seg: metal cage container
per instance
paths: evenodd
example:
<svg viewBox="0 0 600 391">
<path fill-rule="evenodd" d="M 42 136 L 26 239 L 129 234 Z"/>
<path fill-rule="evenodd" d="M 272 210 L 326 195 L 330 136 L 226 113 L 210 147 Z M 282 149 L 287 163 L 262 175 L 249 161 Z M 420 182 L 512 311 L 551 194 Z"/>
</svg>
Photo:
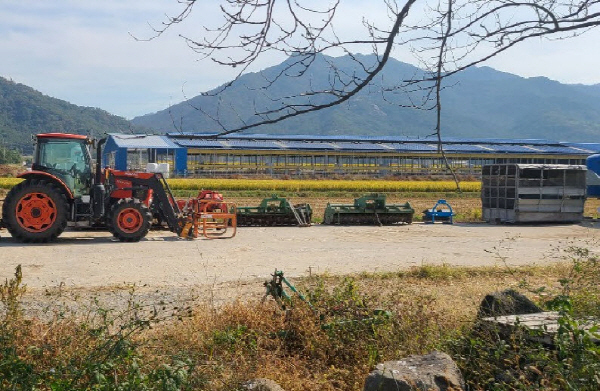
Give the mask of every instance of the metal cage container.
<svg viewBox="0 0 600 391">
<path fill-rule="evenodd" d="M 586 167 L 581 165 L 508 164 L 485 165 L 482 170 L 482 188 L 481 192 L 482 206 L 482 216 L 485 221 L 496 223 L 511 223 L 580 222 L 583 218 L 584 205 L 586 197 Z"/>
</svg>

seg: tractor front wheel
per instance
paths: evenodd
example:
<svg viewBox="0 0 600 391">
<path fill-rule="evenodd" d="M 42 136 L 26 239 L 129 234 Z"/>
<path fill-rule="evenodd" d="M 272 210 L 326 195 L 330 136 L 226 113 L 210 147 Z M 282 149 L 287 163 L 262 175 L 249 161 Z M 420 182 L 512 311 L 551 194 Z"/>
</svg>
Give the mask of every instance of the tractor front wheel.
<svg viewBox="0 0 600 391">
<path fill-rule="evenodd" d="M 113 236 L 123 242 L 137 242 L 146 236 L 150 228 L 152 218 L 152 214 L 147 206 L 137 199 L 122 199 L 112 206 L 108 222 L 108 227 Z"/>
<path fill-rule="evenodd" d="M 43 243 L 52 241 L 63 232 L 67 224 L 69 210 L 66 195 L 58 186 L 51 182 L 33 179 L 24 181 L 11 189 L 4 202 L 2 210 L 2 218 L 12 236 L 20 242 Z"/>
</svg>

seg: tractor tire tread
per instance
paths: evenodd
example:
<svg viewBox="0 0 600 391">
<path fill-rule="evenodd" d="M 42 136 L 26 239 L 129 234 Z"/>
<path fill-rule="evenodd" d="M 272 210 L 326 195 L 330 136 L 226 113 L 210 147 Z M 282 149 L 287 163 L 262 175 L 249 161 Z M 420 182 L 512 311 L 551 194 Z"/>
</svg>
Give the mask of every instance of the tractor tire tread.
<svg viewBox="0 0 600 391">
<path fill-rule="evenodd" d="M 54 241 L 63 232 L 67 226 L 69 208 L 66 194 L 57 185 L 50 181 L 35 179 L 30 179 L 22 182 L 13 187 L 7 195 L 4 201 L 2 209 L 2 219 L 9 233 L 18 241 L 26 243 L 46 243 Z M 40 233 L 32 233 L 25 230 L 18 224 L 15 214 L 11 212 L 14 208 L 17 201 L 25 195 L 27 190 L 36 188 L 54 198 L 58 211 L 56 219 L 53 225 L 45 231 Z"/>
</svg>

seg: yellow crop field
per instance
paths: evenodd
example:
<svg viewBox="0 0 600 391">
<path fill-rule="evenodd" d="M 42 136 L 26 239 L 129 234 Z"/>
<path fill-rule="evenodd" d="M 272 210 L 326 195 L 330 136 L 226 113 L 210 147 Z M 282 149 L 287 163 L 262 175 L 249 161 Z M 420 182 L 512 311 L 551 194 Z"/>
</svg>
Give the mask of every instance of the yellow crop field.
<svg viewBox="0 0 600 391">
<path fill-rule="evenodd" d="M 0 178 L 0 189 L 9 189 L 11 188 L 22 181 L 22 179 L 16 178 Z"/>
<path fill-rule="evenodd" d="M 193 190 L 208 189 L 220 191 L 239 191 L 250 190 L 299 192 L 304 191 L 353 191 L 376 192 L 452 192 L 456 190 L 456 184 L 451 181 L 416 181 L 354 180 L 264 180 L 242 179 L 168 179 L 169 186 L 174 190 Z M 461 182 L 461 190 L 465 192 L 479 192 L 481 187 L 480 182 L 471 181 L 469 182 Z M 0 188 L 9 189 L 23 180 L 16 178 L 0 178 Z"/>
<path fill-rule="evenodd" d="M 169 179 L 168 184 L 174 190 L 212 189 L 221 191 L 230 190 L 237 191 L 244 190 L 289 191 L 354 191 L 377 192 L 451 192 L 457 190 L 454 181 L 413 181 L 345 180 L 263 180 L 241 179 Z M 467 192 L 478 192 L 481 188 L 480 182 L 471 181 L 469 182 L 461 182 L 461 190 Z"/>
</svg>

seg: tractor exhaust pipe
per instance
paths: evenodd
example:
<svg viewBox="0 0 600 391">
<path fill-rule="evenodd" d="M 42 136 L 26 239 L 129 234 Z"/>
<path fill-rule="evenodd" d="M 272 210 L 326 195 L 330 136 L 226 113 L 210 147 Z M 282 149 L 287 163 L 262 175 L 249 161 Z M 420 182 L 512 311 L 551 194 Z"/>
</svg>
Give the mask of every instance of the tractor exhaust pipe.
<svg viewBox="0 0 600 391">
<path fill-rule="evenodd" d="M 93 218 L 98 219 L 102 218 L 105 214 L 105 201 L 106 191 L 104 186 L 102 183 L 102 146 L 108 139 L 104 138 L 99 140 L 97 144 L 96 157 L 95 179 L 94 184 L 92 190 L 92 202 Z"/>
<path fill-rule="evenodd" d="M 95 180 L 95 184 L 99 184 L 101 183 L 102 175 L 102 148 L 103 144 L 105 144 L 107 140 L 107 138 L 102 138 L 104 139 L 99 140 L 97 144 L 96 155 L 96 159 Z"/>
</svg>

